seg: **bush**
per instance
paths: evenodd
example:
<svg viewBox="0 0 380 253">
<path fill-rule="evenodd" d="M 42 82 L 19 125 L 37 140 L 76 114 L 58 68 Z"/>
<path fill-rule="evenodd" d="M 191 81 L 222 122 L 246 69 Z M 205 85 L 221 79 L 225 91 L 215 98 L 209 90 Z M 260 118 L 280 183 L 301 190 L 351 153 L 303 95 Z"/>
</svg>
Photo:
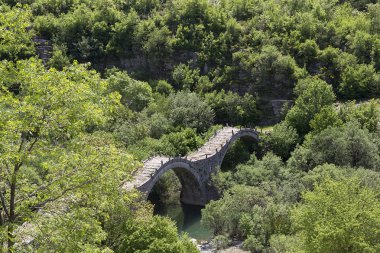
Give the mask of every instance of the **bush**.
<svg viewBox="0 0 380 253">
<path fill-rule="evenodd" d="M 70 60 L 68 56 L 66 54 L 66 48 L 64 47 L 62 48 L 55 48 L 51 57 L 49 60 L 48 65 L 59 70 L 61 70 L 65 67 L 69 66 L 70 62 Z"/>
<path fill-rule="evenodd" d="M 254 236 L 252 235 L 250 235 L 244 240 L 243 245 L 243 249 L 252 252 L 256 253 L 260 253 L 264 252 L 264 247 L 260 241 Z"/>
<path fill-rule="evenodd" d="M 348 103 L 346 103 L 340 106 L 339 116 L 344 122 L 357 121 L 361 128 L 365 128 L 371 132 L 377 132 L 380 120 L 380 112 L 378 102 L 374 100 L 369 100 L 371 101 L 365 103 L 357 104 L 353 101 Z"/>
<path fill-rule="evenodd" d="M 236 183 L 241 184 L 253 186 L 260 186 L 264 182 L 273 182 L 281 179 L 280 174 L 284 167 L 284 163 L 282 162 L 281 158 L 277 156 L 272 153 L 268 152 L 261 160 L 257 160 L 253 157 L 248 163 L 244 164 L 240 164 L 236 167 L 236 171 L 233 178 Z"/>
<path fill-rule="evenodd" d="M 197 81 L 199 78 L 199 70 L 192 69 L 187 65 L 183 64 L 179 64 L 174 70 L 172 74 L 172 77 L 175 83 L 179 88 L 187 90 L 192 91 L 195 89 Z"/>
<path fill-rule="evenodd" d="M 149 219 L 142 217 L 138 220 L 134 221 L 126 221 L 128 222 L 124 227 L 124 232 L 117 241 L 121 244 L 116 250 L 116 252 L 135 252 L 158 253 L 176 253 L 181 252 L 196 253 L 197 249 L 189 239 L 187 236 L 183 236 L 179 237 L 174 223 L 168 218 L 154 216 L 153 218 Z"/>
<path fill-rule="evenodd" d="M 218 235 L 213 238 L 211 242 L 212 246 L 219 250 L 219 249 L 223 249 L 228 247 L 230 245 L 231 241 L 227 236 L 223 235 Z"/>
<path fill-rule="evenodd" d="M 241 239 L 250 234 L 254 234 L 255 236 L 264 238 L 272 232 L 275 228 L 271 226 L 271 219 L 273 211 L 269 208 L 269 204 L 273 201 L 272 197 L 268 195 L 267 189 L 261 189 L 264 187 L 255 187 L 243 185 L 235 185 L 229 190 L 225 192 L 223 198 L 216 201 L 211 201 L 202 211 L 202 224 L 211 229 L 212 229 L 215 235 L 227 235 L 232 238 L 236 238 Z"/>
</svg>

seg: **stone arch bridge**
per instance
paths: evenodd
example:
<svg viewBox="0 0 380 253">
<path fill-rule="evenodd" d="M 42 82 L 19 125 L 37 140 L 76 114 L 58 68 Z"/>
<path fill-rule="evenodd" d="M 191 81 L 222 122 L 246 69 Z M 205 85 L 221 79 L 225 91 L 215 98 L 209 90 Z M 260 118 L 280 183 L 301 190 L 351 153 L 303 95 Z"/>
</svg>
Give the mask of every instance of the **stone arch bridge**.
<svg viewBox="0 0 380 253">
<path fill-rule="evenodd" d="M 163 174 L 169 170 L 173 170 L 179 179 L 182 186 L 181 199 L 183 203 L 203 206 L 208 202 L 216 197 L 216 192 L 210 183 L 211 176 L 222 163 L 225 156 L 230 146 L 237 140 L 241 138 L 248 139 L 256 142 L 259 140 L 258 133 L 255 129 L 247 128 L 224 127 L 215 133 L 213 137 L 195 152 L 183 157 L 178 157 L 174 158 L 162 156 L 157 156 L 144 161 L 144 166 L 134 173 L 132 181 L 124 183 L 123 188 L 129 190 L 136 188 L 148 196 L 153 187 Z"/>
</svg>

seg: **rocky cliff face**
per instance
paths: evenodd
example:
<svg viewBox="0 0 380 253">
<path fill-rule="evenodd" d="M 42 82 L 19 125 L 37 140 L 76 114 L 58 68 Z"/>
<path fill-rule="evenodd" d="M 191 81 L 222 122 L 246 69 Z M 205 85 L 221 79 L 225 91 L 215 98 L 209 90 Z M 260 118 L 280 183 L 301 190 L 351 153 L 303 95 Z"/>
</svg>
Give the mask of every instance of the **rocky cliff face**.
<svg viewBox="0 0 380 253">
<path fill-rule="evenodd" d="M 36 46 L 36 51 L 39 58 L 42 59 L 43 63 L 46 65 L 49 60 L 52 54 L 52 51 L 53 49 L 51 41 L 45 38 L 41 37 L 35 37 L 33 40 Z"/>
<path fill-rule="evenodd" d="M 195 67 L 197 66 L 198 56 L 196 52 L 184 51 L 175 56 L 169 59 L 151 59 L 143 54 L 136 54 L 130 57 L 108 56 L 96 62 L 92 62 L 92 67 L 101 72 L 108 68 L 117 67 L 125 70 L 137 79 L 143 79 L 148 77 L 159 79 L 171 79 L 171 74 L 176 65 L 181 62 L 185 63 L 188 62 Z M 282 99 L 273 99 L 278 97 L 282 98 L 280 94 L 270 94 L 267 98 L 262 97 L 262 98 L 258 105 L 259 109 L 263 112 L 261 125 L 271 125 L 281 121 L 282 111 L 285 105 L 289 107 L 293 104 L 292 100 Z M 39 57 L 46 65 L 52 55 L 53 47 L 52 43 L 49 39 L 42 37 L 35 37 L 34 40 L 38 57 Z M 240 83 L 231 84 L 229 89 L 242 95 L 247 92 L 251 92 L 249 88 L 250 84 L 243 81 L 248 78 L 246 73 L 240 70 L 239 75 Z M 201 70 L 202 74 L 207 74 L 209 67 L 206 63 Z M 287 94 L 281 92 L 284 98 L 291 97 L 291 93 Z"/>
</svg>

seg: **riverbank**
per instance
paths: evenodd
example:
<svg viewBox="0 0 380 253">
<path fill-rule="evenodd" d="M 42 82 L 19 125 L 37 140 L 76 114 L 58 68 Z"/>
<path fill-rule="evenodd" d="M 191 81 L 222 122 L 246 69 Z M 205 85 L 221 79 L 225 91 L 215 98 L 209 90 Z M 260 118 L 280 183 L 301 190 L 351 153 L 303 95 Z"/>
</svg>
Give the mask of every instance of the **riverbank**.
<svg viewBox="0 0 380 253">
<path fill-rule="evenodd" d="M 215 248 L 209 243 L 204 243 L 206 244 L 197 245 L 198 248 L 201 253 L 249 253 L 249 251 L 245 251 L 241 249 L 241 243 L 234 245 L 225 249 L 219 250 L 218 250 Z"/>
</svg>

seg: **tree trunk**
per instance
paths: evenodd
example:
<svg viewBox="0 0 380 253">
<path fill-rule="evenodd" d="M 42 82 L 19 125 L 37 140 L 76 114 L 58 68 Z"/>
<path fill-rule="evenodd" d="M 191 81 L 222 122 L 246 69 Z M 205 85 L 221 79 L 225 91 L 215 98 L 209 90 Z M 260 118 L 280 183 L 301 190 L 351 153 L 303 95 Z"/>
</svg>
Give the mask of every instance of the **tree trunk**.
<svg viewBox="0 0 380 253">
<path fill-rule="evenodd" d="M 5 222 L 5 217 L 3 217 L 3 208 L 0 207 L 0 227 L 3 227 Z M 3 236 L 1 234 L 0 239 L 0 252 L 3 252 L 4 248 L 5 244 L 4 246 L 5 241 Z"/>
<path fill-rule="evenodd" d="M 10 191 L 9 213 L 9 217 L 8 234 L 8 252 L 14 252 L 14 247 L 13 249 L 14 243 L 14 224 L 16 220 L 15 209 L 16 186 L 16 176 L 21 164 L 16 164 L 14 168 L 14 172 L 12 177 Z"/>
<path fill-rule="evenodd" d="M 13 249 L 14 243 L 14 236 L 13 232 L 14 230 L 13 223 L 10 223 L 8 226 L 8 235 L 7 248 L 7 252 L 9 253 L 13 253 L 14 251 L 14 247 Z"/>
</svg>

